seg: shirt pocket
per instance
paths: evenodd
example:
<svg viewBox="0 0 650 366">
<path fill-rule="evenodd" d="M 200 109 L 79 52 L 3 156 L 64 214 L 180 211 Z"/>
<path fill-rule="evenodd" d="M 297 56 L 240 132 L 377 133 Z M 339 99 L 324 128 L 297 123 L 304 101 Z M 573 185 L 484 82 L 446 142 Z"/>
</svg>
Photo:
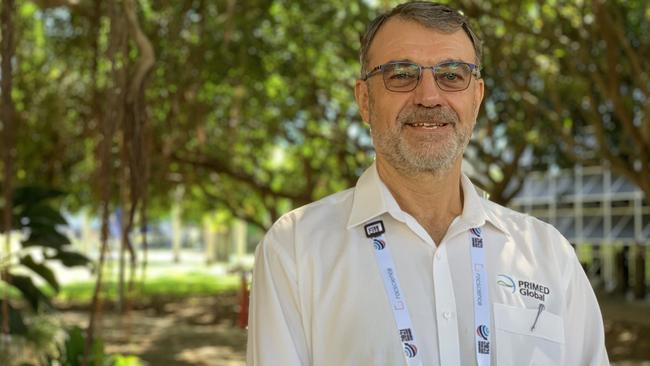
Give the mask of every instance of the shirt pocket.
<svg viewBox="0 0 650 366">
<path fill-rule="evenodd" d="M 494 303 L 494 319 L 496 331 L 496 365 L 501 366 L 554 366 L 561 365 L 564 351 L 564 323 L 561 317 L 546 310 L 541 312 L 533 331 L 531 328 L 539 312 L 538 308 L 525 308 L 496 303 Z"/>
</svg>

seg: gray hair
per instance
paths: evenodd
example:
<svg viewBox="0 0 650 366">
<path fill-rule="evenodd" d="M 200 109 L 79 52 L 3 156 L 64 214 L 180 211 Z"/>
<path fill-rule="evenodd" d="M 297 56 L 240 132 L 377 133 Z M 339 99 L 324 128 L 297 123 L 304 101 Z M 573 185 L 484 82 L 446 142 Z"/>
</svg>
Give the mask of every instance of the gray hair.
<svg viewBox="0 0 650 366">
<path fill-rule="evenodd" d="M 473 31 L 467 18 L 462 14 L 456 10 L 446 5 L 425 1 L 415 1 L 401 4 L 391 10 L 377 16 L 368 26 L 361 39 L 360 61 L 361 65 L 361 77 L 363 77 L 367 71 L 368 66 L 368 52 L 375 35 L 388 19 L 397 16 L 404 20 L 412 20 L 424 26 L 446 34 L 453 33 L 462 28 L 468 36 L 473 45 L 476 56 L 476 62 L 480 67 L 482 56 L 482 41 Z"/>
</svg>

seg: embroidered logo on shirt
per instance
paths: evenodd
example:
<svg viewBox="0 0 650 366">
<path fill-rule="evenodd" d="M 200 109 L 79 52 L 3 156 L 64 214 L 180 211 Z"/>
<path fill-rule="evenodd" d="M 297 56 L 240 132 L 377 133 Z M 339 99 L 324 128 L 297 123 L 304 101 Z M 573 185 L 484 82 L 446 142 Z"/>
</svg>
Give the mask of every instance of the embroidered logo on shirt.
<svg viewBox="0 0 650 366">
<path fill-rule="evenodd" d="M 379 220 L 365 225 L 364 228 L 365 228 L 366 236 L 369 238 L 376 237 L 384 233 L 385 231 L 384 224 L 383 226 L 383 221 Z"/>
<path fill-rule="evenodd" d="M 415 345 L 408 343 L 404 343 L 404 351 L 407 357 L 410 358 L 414 358 L 417 354 L 417 349 Z"/>
<path fill-rule="evenodd" d="M 503 274 L 499 274 L 497 277 L 497 284 L 510 290 L 513 295 L 516 291 L 521 295 L 533 298 L 541 301 L 545 301 L 547 295 L 550 295 L 550 289 L 544 285 L 531 281 L 521 280 L 517 280 L 510 276 Z"/>
<path fill-rule="evenodd" d="M 516 290 L 516 284 L 514 280 L 509 276 L 503 274 L 499 274 L 497 277 L 497 284 L 503 287 L 505 287 L 511 289 L 512 293 L 514 294 Z"/>
<path fill-rule="evenodd" d="M 481 235 L 481 229 L 479 228 L 472 228 L 470 229 L 474 235 L 480 237 Z"/>
</svg>

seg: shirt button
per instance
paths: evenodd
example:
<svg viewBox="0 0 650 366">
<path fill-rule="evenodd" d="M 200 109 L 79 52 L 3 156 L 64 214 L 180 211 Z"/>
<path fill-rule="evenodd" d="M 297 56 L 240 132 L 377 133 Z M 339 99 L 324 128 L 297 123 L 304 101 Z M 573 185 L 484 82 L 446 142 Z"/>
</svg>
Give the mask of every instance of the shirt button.
<svg viewBox="0 0 650 366">
<path fill-rule="evenodd" d="M 441 259 L 441 255 L 440 252 L 437 252 L 435 255 L 436 259 L 440 260 Z"/>
<path fill-rule="evenodd" d="M 447 320 L 449 320 L 451 318 L 453 314 L 451 312 L 447 311 L 446 310 L 443 314 L 443 317 Z"/>
</svg>

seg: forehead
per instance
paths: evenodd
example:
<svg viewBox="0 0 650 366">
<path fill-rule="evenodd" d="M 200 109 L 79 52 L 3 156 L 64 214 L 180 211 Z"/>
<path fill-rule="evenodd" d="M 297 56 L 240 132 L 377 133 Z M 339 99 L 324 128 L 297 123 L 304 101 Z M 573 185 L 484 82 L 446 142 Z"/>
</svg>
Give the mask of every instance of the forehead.
<svg viewBox="0 0 650 366">
<path fill-rule="evenodd" d="M 379 30 L 375 36 L 370 47 L 368 57 L 370 67 L 396 60 L 410 60 L 425 65 L 432 65 L 447 60 L 460 60 L 471 63 L 475 62 L 475 54 L 473 46 L 468 36 L 461 28 L 453 33 L 447 34 L 424 26 L 416 22 L 395 17 L 388 20 Z"/>
</svg>

